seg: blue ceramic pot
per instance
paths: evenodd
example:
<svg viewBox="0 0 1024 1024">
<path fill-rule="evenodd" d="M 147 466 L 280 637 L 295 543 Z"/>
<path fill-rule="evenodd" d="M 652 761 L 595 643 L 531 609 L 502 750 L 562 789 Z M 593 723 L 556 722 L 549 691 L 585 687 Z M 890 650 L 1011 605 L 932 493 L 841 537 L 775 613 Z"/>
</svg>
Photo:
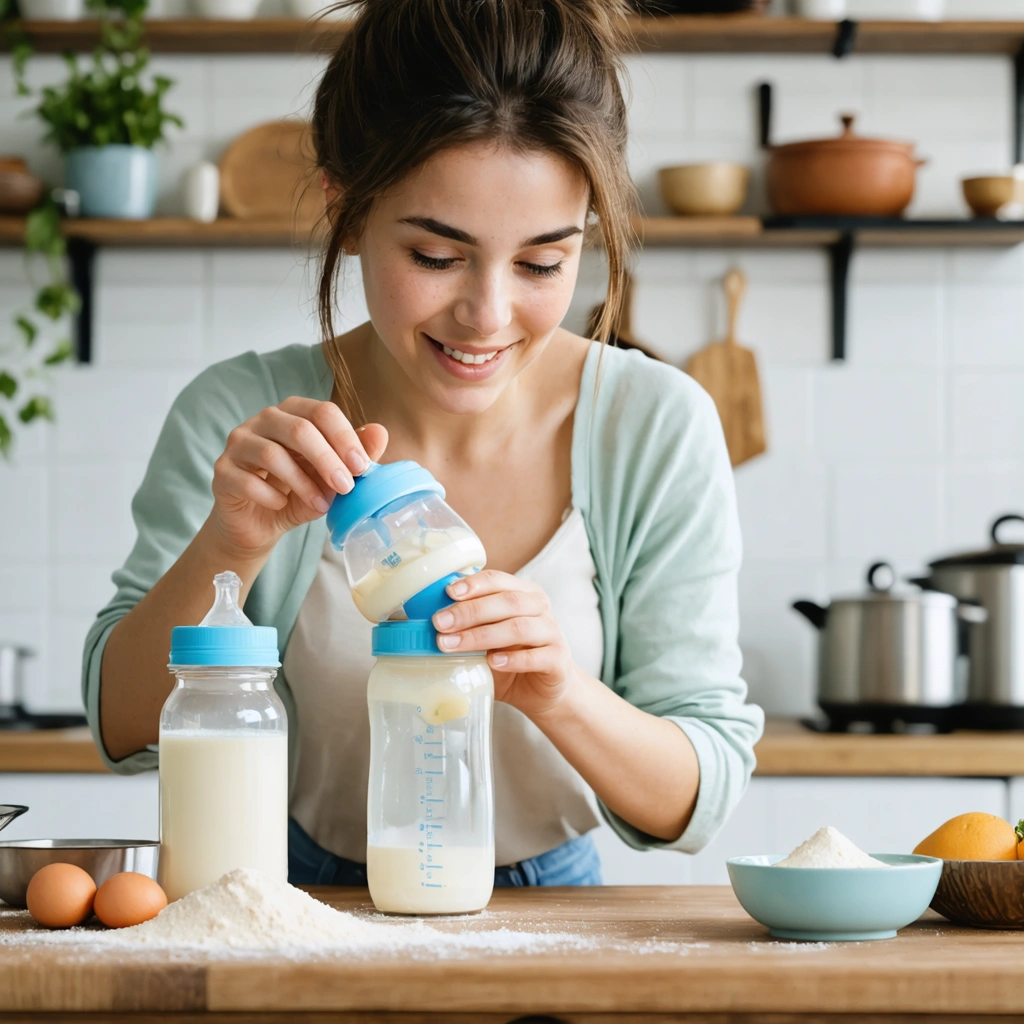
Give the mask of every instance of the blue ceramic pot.
<svg viewBox="0 0 1024 1024">
<path fill-rule="evenodd" d="M 147 219 L 153 215 L 157 196 L 159 175 L 159 157 L 152 149 L 127 145 L 110 145 L 101 147 L 85 147 L 70 151 L 66 156 L 66 187 L 79 192 L 82 216 L 121 219 Z"/>
</svg>

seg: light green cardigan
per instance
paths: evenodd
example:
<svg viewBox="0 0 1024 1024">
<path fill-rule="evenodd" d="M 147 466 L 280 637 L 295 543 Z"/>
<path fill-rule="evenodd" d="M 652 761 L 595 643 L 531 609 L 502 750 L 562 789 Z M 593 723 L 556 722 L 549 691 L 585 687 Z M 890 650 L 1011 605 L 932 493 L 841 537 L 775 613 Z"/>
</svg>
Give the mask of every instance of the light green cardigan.
<svg viewBox="0 0 1024 1024">
<path fill-rule="evenodd" d="M 594 345 L 586 360 L 575 417 L 571 459 L 573 503 L 583 514 L 595 565 L 604 636 L 603 682 L 636 707 L 676 722 L 693 743 L 701 767 L 697 810 L 681 839 L 669 844 L 640 832 L 603 807 L 605 816 L 625 842 L 638 849 L 667 847 L 695 853 L 713 837 L 741 797 L 754 765 L 753 747 L 763 728 L 762 710 L 746 703 L 738 641 L 737 579 L 741 546 L 732 473 L 718 416 L 708 395 L 683 372 L 634 353 Z M 268 354 L 247 353 L 208 368 L 183 390 L 171 408 L 132 508 L 139 536 L 124 566 L 112 575 L 118 591 L 89 630 L 84 649 L 83 692 L 88 718 L 99 750 L 112 770 L 127 774 L 155 768 L 158 754 L 145 750 L 113 763 L 104 749 L 99 728 L 100 669 L 104 646 L 113 627 L 175 562 L 211 512 L 213 464 L 224 448 L 228 432 L 263 409 L 293 395 L 329 400 L 333 381 L 320 346 L 293 345 Z M 304 598 L 316 574 L 326 536 L 324 518 L 284 535 L 251 589 L 244 609 L 255 624 L 276 626 L 283 654 Z M 276 685 L 289 710 L 294 706 L 286 680 L 279 674 Z M 290 740 L 293 752 L 302 738 L 293 731 Z M 210 580 L 195 580 L 196 588 L 208 588 Z"/>
</svg>

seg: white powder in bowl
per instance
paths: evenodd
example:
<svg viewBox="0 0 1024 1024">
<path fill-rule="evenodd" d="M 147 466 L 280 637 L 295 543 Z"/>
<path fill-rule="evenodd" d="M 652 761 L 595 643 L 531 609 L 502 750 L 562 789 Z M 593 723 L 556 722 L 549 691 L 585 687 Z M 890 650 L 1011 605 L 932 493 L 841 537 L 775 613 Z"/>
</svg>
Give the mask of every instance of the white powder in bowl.
<svg viewBox="0 0 1024 1024">
<path fill-rule="evenodd" d="M 828 826 L 818 830 L 813 836 L 801 844 L 784 860 L 777 862 L 776 867 L 793 868 L 873 868 L 889 866 L 863 852 L 834 827 Z"/>
</svg>

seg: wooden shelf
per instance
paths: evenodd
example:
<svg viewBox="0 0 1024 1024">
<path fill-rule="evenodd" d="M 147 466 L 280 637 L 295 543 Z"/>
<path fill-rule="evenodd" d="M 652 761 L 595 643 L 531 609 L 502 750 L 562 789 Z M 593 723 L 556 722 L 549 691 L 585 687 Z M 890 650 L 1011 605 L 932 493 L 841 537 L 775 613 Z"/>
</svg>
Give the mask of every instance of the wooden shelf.
<svg viewBox="0 0 1024 1024">
<path fill-rule="evenodd" d="M 828 21 L 748 15 L 682 16 L 631 19 L 635 48 L 641 52 L 826 54 L 833 51 L 837 38 L 837 25 Z M 156 53 L 271 53 L 318 52 L 334 48 L 348 31 L 348 23 L 337 21 L 309 22 L 293 18 L 259 18 L 246 21 L 199 19 L 153 19 L 148 22 L 146 44 Z M 852 52 L 871 54 L 1017 54 L 1024 45 L 1024 21 L 970 21 L 920 22 L 858 21 Z M 22 23 L 39 52 L 90 51 L 97 39 L 97 22 L 88 20 L 76 22 L 46 21 Z"/>
</svg>

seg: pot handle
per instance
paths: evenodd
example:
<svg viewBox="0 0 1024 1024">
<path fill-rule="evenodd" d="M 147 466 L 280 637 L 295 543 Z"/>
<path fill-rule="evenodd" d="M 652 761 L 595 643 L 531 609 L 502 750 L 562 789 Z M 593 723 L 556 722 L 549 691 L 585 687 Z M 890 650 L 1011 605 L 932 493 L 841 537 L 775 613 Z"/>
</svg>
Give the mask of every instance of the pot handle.
<svg viewBox="0 0 1024 1024">
<path fill-rule="evenodd" d="M 882 561 L 872 564 L 868 570 L 866 578 L 867 583 L 870 589 L 875 592 L 888 592 L 894 585 L 896 578 L 896 574 L 891 564 L 887 562 Z M 878 582 L 876 578 L 883 570 L 887 573 L 887 577 L 883 577 L 882 582 Z"/>
<path fill-rule="evenodd" d="M 759 127 L 760 139 L 760 146 L 765 149 L 772 148 L 771 138 L 773 97 L 773 85 L 768 82 L 761 82 L 758 87 Z"/>
<path fill-rule="evenodd" d="M 999 539 L 998 534 L 1001 526 L 1008 522 L 1020 522 L 1024 523 L 1024 515 L 1012 513 L 1003 515 L 996 519 L 992 525 L 990 533 L 993 543 L 998 546 L 1002 546 L 1007 543 Z"/>
<path fill-rule="evenodd" d="M 823 629 L 827 623 L 828 613 L 828 609 L 808 600 L 798 600 L 792 603 L 792 608 L 801 614 L 814 626 L 819 630 Z"/>
</svg>

